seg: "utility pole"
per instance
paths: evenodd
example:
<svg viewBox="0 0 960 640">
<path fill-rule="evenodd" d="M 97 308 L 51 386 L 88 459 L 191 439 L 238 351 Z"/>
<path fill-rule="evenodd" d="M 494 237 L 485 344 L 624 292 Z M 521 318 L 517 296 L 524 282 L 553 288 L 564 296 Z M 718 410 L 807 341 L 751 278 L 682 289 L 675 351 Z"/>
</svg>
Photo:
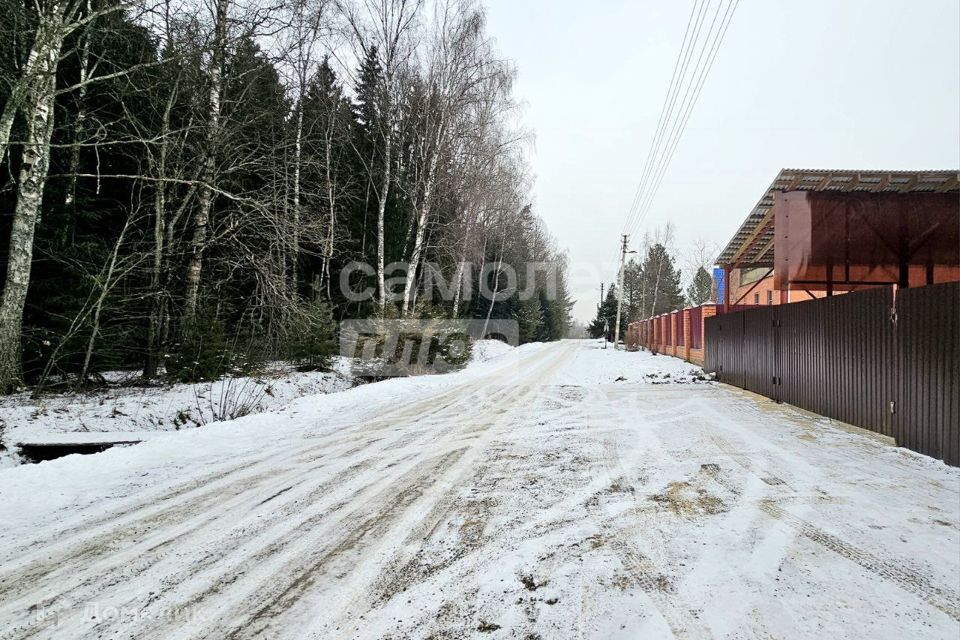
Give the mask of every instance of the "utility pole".
<svg viewBox="0 0 960 640">
<path fill-rule="evenodd" d="M 617 308 L 614 337 L 614 350 L 618 348 L 621 313 L 624 274 L 625 258 L 628 253 L 636 253 L 627 249 L 628 240 L 629 236 L 625 233 L 622 237 L 622 243 L 619 270 L 618 274 L 617 295 Z"/>
<path fill-rule="evenodd" d="M 601 282 L 600 293 L 600 302 L 597 307 L 598 311 L 598 318 L 601 312 L 602 313 L 604 298 L 604 284 L 605 283 Z M 602 337 L 603 343 L 603 348 L 606 349 L 606 336 L 607 336 L 609 320 L 604 316 L 604 325 Z"/>
</svg>

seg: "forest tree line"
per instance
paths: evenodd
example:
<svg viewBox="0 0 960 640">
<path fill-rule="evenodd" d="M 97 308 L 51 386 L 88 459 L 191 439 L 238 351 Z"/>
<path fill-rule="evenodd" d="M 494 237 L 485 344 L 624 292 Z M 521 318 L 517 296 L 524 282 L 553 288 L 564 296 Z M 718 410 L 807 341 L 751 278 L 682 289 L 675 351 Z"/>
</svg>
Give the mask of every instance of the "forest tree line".
<svg viewBox="0 0 960 640">
<path fill-rule="evenodd" d="M 523 156 L 528 136 L 518 123 L 511 63 L 499 56 L 486 29 L 483 8 L 471 0 L 40 0 L 30 3 L 0 0 L 0 262 L 5 266 L 0 313 L 0 393 L 57 378 L 82 388 L 107 369 L 140 369 L 147 380 L 166 374 L 182 379 L 218 375 L 262 357 L 317 362 L 328 352 L 337 321 L 347 318 L 505 318 L 519 321 L 522 341 L 562 338 L 569 323 L 565 259 L 529 203 L 531 174 Z M 478 294 L 485 276 L 498 288 L 504 265 L 516 266 L 516 287 L 529 295 L 490 300 Z M 360 301 L 348 293 L 365 290 L 372 294 Z"/>
</svg>

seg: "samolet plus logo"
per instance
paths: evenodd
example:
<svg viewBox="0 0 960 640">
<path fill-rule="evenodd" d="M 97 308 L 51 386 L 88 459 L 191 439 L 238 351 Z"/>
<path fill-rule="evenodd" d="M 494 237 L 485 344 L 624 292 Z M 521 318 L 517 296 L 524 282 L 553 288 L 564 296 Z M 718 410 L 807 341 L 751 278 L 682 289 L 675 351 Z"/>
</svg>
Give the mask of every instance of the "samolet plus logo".
<svg viewBox="0 0 960 640">
<path fill-rule="evenodd" d="M 469 360 L 471 342 L 481 339 L 497 339 L 513 346 L 519 345 L 519 324 L 513 320 L 383 320 L 356 319 L 343 321 L 340 326 L 340 355 L 354 360 L 353 373 L 361 377 L 374 378 L 444 373 L 460 368 Z"/>
</svg>

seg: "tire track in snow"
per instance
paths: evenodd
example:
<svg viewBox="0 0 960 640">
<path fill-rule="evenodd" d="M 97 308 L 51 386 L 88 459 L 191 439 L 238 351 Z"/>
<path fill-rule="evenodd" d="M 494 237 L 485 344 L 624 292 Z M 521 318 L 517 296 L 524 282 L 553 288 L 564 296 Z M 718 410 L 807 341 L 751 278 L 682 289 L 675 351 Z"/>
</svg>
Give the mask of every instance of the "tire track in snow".
<svg viewBox="0 0 960 640">
<path fill-rule="evenodd" d="M 215 503 L 221 492 L 238 481 L 237 476 L 254 468 L 266 467 L 266 476 L 277 466 L 292 459 L 315 459 L 317 453 L 322 451 L 333 457 L 358 453 L 375 441 L 366 441 L 347 452 L 338 452 L 336 446 L 353 443 L 367 431 L 408 424 L 445 411 L 463 402 L 462 389 L 477 383 L 468 381 L 436 395 L 420 399 L 377 417 L 344 427 L 335 433 L 317 437 L 306 437 L 312 443 L 304 448 L 296 448 L 292 453 L 288 450 L 261 452 L 240 463 L 230 465 L 223 469 L 195 477 L 186 482 L 173 485 L 152 496 L 137 496 L 134 503 L 126 507 L 98 514 L 91 518 L 83 518 L 83 512 L 90 508 L 80 511 L 78 518 L 71 518 L 75 525 L 62 528 L 49 538 L 32 540 L 10 549 L 9 556 L 22 561 L 24 553 L 32 548 L 43 547 L 43 555 L 48 556 L 51 547 L 55 548 L 64 536 L 91 535 L 99 528 L 113 529 L 122 519 L 140 517 L 146 522 L 148 518 L 165 517 L 162 512 L 166 511 L 171 514 L 181 507 L 177 501 L 181 499 L 199 500 L 205 498 Z M 64 558 L 60 562 L 66 562 L 70 558 Z M 4 576 L 0 572 L 0 583 Z M 482 379 L 493 376 L 495 372 Z"/>
<path fill-rule="evenodd" d="M 759 504 L 759 508 L 773 518 L 788 525 L 808 539 L 850 561 L 880 578 L 894 583 L 955 620 L 960 621 L 960 593 L 934 584 L 925 576 L 904 566 L 903 561 L 871 553 L 819 528 L 807 521 L 794 515 L 782 508 L 772 499 L 764 499 Z"/>
<path fill-rule="evenodd" d="M 793 497 L 801 497 L 790 486 L 783 485 L 787 495 L 775 497 L 762 497 L 757 504 L 758 508 L 769 517 L 789 526 L 809 540 L 857 565 L 880 578 L 894 583 L 955 620 L 960 621 L 960 592 L 933 584 L 927 576 L 906 566 L 903 560 L 889 555 L 878 555 L 827 532 L 808 521 L 787 511 L 778 503 Z M 749 457 L 718 435 L 711 433 L 711 439 L 717 448 L 746 471 L 769 485 L 770 481 L 769 474 L 757 470 Z M 731 487 L 717 474 L 714 479 L 724 486 Z M 768 461 L 768 466 L 774 466 Z"/>
<path fill-rule="evenodd" d="M 338 608 L 347 612 L 370 611 L 386 603 L 391 597 L 441 573 L 447 572 L 481 551 L 493 541 L 482 535 L 484 511 L 492 506 L 485 500 L 477 500 L 467 487 L 473 487 L 489 470 L 490 444 L 516 416 L 516 412 L 530 406 L 541 393 L 542 385 L 525 384 L 512 387 L 508 386 L 493 394 L 487 394 L 484 407 L 477 407 L 481 416 L 467 424 L 465 432 L 477 439 L 458 464 L 458 470 L 450 473 L 456 477 L 443 479 L 436 486 L 447 488 L 436 499 L 426 514 L 405 525 L 406 536 L 380 568 L 374 581 L 354 588 L 355 595 Z M 470 526 L 457 532 L 458 545 L 440 557 L 430 554 L 433 534 L 444 524 L 454 519 L 455 512 L 457 520 L 462 516 Z M 540 380 L 551 378 L 573 353 L 570 349 L 563 349 L 559 354 L 547 353 L 529 377 Z M 353 615 L 347 615 L 330 622 L 325 628 L 326 632 L 351 635 L 358 633 L 361 619 Z M 468 575 L 473 569 L 470 565 L 462 568 Z M 456 573 L 462 579 L 466 574 Z"/>
<path fill-rule="evenodd" d="M 588 505 L 588 509 L 593 511 L 604 536 L 625 570 L 646 595 L 651 603 L 667 624 L 674 636 L 680 638 L 711 638 L 712 634 L 692 612 L 692 607 L 676 592 L 673 582 L 663 568 L 638 548 L 623 531 L 612 522 L 615 516 L 606 515 L 598 502 L 593 505 Z M 627 476 L 622 464 L 615 433 L 608 433 L 602 443 L 603 454 L 600 461 L 604 466 L 611 486 Z M 637 502 L 635 491 L 629 491 L 630 500 Z M 669 455 L 663 450 L 664 457 Z"/>
<path fill-rule="evenodd" d="M 353 535 L 346 536 L 348 540 L 358 541 L 382 532 L 371 523 L 396 519 L 402 510 L 417 500 L 422 493 L 427 477 L 431 486 L 443 472 L 438 469 L 422 468 L 417 464 L 410 474 L 417 474 L 415 480 L 386 480 L 380 483 L 385 485 L 384 494 L 371 500 L 354 498 L 339 505 L 338 513 L 350 512 L 349 517 L 335 524 L 337 531 L 359 531 L 363 534 L 358 538 Z M 257 609 L 259 613 L 247 622 L 252 625 L 254 620 L 260 620 L 255 627 L 269 627 L 269 622 L 298 600 L 315 582 L 317 575 L 328 573 L 329 569 L 323 566 L 337 561 L 344 551 L 355 546 L 352 542 L 344 548 L 342 544 L 334 548 L 334 552 L 324 555 L 311 564 L 308 575 L 272 600 L 273 605 L 261 606 L 264 585 L 270 585 L 268 592 L 276 582 L 283 583 L 287 576 L 298 574 L 303 564 L 302 558 L 296 558 L 280 570 L 271 572 L 269 579 L 265 576 L 253 580 L 256 599 L 227 619 L 232 620 L 242 619 L 246 611 Z M 444 419 L 436 424 L 440 432 L 445 433 L 455 430 L 452 425 L 469 424 L 470 410 L 483 409 L 472 398 L 477 394 L 462 394 L 462 402 L 456 407 L 457 411 L 444 416 L 434 416 L 434 420 Z M 248 559 L 254 565 L 276 559 L 282 552 L 282 547 L 273 547 Z M 215 585 L 208 590 L 191 596 L 191 606 L 196 606 L 219 594 L 223 589 Z M 364 515 L 371 505 L 380 504 L 386 499 L 382 496 L 392 492 L 397 496 L 396 500 L 389 502 L 386 513 Z M 481 390 L 494 378 L 500 374 L 495 373 L 463 386 Z M 424 441 L 430 439 L 437 440 L 437 430 L 427 429 L 420 439 Z M 232 584 L 243 577 L 239 576 L 222 576 L 218 581 Z M 545 351 L 535 355 L 529 360 L 535 362 L 549 358 L 551 354 Z M 243 637 L 245 632 L 239 627 L 232 631 L 238 637 Z M 461 456 L 467 448 L 461 448 L 449 453 Z M 310 540 L 316 538 L 310 527 L 305 527 L 309 532 Z M 508 394 L 512 391 L 508 388 L 496 392 L 500 394 Z M 359 502 L 361 506 L 351 512 L 349 507 Z M 322 530 L 321 535 L 325 535 L 331 527 Z M 439 466 L 444 467 L 452 465 L 452 461 Z M 216 635 L 221 635 L 223 628 L 218 628 Z M 440 449 L 442 440 L 434 447 Z M 157 630 L 151 629 L 150 634 L 156 634 Z M 484 395 L 491 397 L 488 389 Z M 210 603 L 212 607 L 217 608 L 215 603 Z"/>
<path fill-rule="evenodd" d="M 170 558 L 177 568 L 184 554 L 171 547 L 183 545 L 192 553 L 202 548 L 200 544 L 218 524 L 236 519 L 236 511 L 256 509 L 257 505 L 250 500 L 256 496 L 246 494 L 247 501 L 228 502 L 202 522 L 184 530 L 179 522 L 159 523 L 169 525 L 162 540 L 155 541 L 148 536 L 134 545 L 116 548 L 116 543 L 103 547 L 102 561 L 81 566 L 72 566 L 44 580 L 32 580 L 24 584 L 31 590 L 17 600 L 4 600 L 4 615 L 28 609 L 30 596 L 42 591 L 56 596 L 44 602 L 45 613 L 52 614 L 22 626 L 16 632 L 4 637 L 29 637 L 51 626 L 60 618 L 68 620 L 77 613 L 72 607 L 79 603 L 88 603 L 96 601 L 115 602 L 118 596 L 123 596 L 130 582 L 147 579 L 151 570 Z M 240 534 L 221 537 L 213 548 L 189 564 L 189 574 L 178 576 L 169 574 L 147 581 L 156 586 L 157 597 L 165 591 L 161 586 L 165 581 L 175 583 L 216 563 L 244 544 L 273 528 L 284 526 L 285 520 L 258 519 L 240 529 Z M 296 507 L 304 502 L 309 503 L 326 494 L 331 488 L 364 472 L 369 466 L 369 461 L 348 468 L 303 495 L 293 494 L 285 505 L 270 505 L 279 516 L 294 518 L 298 515 Z M 129 609 L 138 607 L 128 601 L 122 605 Z M 222 531 L 230 533 L 225 526 Z"/>
<path fill-rule="evenodd" d="M 104 547 L 103 543 L 138 536 L 142 531 L 156 528 L 157 523 L 182 519 L 186 515 L 204 513 L 209 507 L 222 504 L 226 492 L 228 500 L 249 490 L 263 490 L 258 484 L 276 477 L 278 467 L 295 458 L 299 461 L 315 463 L 320 453 L 332 460 L 361 453 L 379 440 L 367 439 L 357 444 L 357 438 L 366 436 L 361 431 L 340 444 L 353 444 L 349 450 L 341 452 L 325 443 L 313 444 L 307 448 L 258 458 L 189 481 L 160 496 L 129 508 L 103 514 L 77 528 L 60 530 L 55 537 L 30 542 L 12 550 L 9 556 L 17 558 L 14 566 L 8 564 L 0 574 L 0 596 L 8 596 L 2 586 L 7 583 L 35 580 L 43 575 L 43 567 L 55 567 L 86 559 L 90 550 Z M 427 416 L 435 416 L 451 409 L 459 409 L 470 400 L 462 397 L 462 387 L 476 383 L 468 383 L 436 396 L 446 402 L 421 410 L 420 405 L 428 404 L 432 399 L 417 400 L 414 407 L 406 406 L 396 411 L 399 421 L 392 424 L 399 426 L 409 424 L 406 419 L 416 422 Z M 324 461 L 300 471 L 307 473 L 317 471 L 328 463 Z M 249 469 L 263 467 L 263 471 L 252 476 L 238 476 Z M 417 438 L 410 438 L 406 441 L 390 443 L 390 448 L 412 444 Z M 20 568 L 29 561 L 35 555 L 38 566 L 31 568 Z M 65 546 L 64 553 L 55 558 L 50 554 Z M 388 418 L 379 417 L 375 422 L 390 425 Z M 360 423 L 354 430 L 367 428 L 368 423 Z M 64 536 L 69 536 L 70 542 L 62 543 Z M 78 538 L 85 541 L 76 549 Z M 123 519 L 141 516 L 126 523 Z M 127 529 L 118 531 L 118 523 Z M 11 577 L 11 568 L 17 573 Z"/>
<path fill-rule="evenodd" d="M 50 556 L 50 548 L 33 542 L 46 562 L 19 564 L 17 574 L 5 573 L 10 585 L 23 587 L 17 592 L 27 596 L 41 593 L 44 585 L 66 573 L 65 579 L 80 578 L 79 585 L 75 581 L 67 591 L 85 596 L 97 593 L 96 588 L 110 587 L 129 579 L 132 572 L 138 574 L 159 562 L 165 556 L 157 551 L 174 543 L 188 543 L 192 533 L 201 538 L 211 524 L 228 517 L 230 510 L 239 506 L 230 500 L 239 496 L 251 499 L 265 495 L 277 497 L 294 485 L 300 485 L 296 478 L 307 476 L 323 467 L 324 462 L 311 467 L 290 469 L 278 475 L 275 466 L 281 461 L 315 461 L 317 452 L 325 451 L 334 459 L 337 452 L 329 450 L 326 443 L 313 440 L 311 447 L 280 455 L 272 455 L 230 467 L 183 484 L 161 496 L 160 502 L 174 502 L 171 506 L 158 508 L 152 503 L 118 510 L 98 518 L 85 529 L 88 536 L 77 549 L 76 537 L 84 535 L 84 530 L 70 533 L 73 537 L 62 555 Z M 442 414 L 461 415 L 464 408 L 475 400 L 463 390 L 480 386 L 499 375 L 498 370 L 477 380 L 465 382 L 449 390 L 404 406 L 391 413 L 401 419 L 391 423 L 390 418 L 382 416 L 354 427 L 351 439 L 338 438 L 341 448 L 353 442 L 350 454 L 358 454 L 384 438 L 370 438 L 366 431 L 383 429 L 416 422 L 426 416 L 435 417 Z M 146 549 L 130 564 L 116 565 L 116 548 L 124 546 L 122 540 L 129 540 Z M 110 518 L 143 515 L 147 516 L 129 523 L 118 531 Z M 263 473 L 240 478 L 230 477 L 262 465 L 269 469 Z M 98 555 L 106 555 L 107 562 L 99 564 L 88 561 Z M 191 526 L 184 526 L 189 516 L 199 516 L 199 522 Z M 171 535 L 158 541 L 153 538 L 153 530 Z M 82 565 L 81 576 L 75 575 L 77 563 Z M 223 493 L 225 489 L 232 491 L 225 503 Z M 9 593 L 4 593 L 4 603 L 10 604 Z M 236 545 L 226 545 L 219 550 L 225 551 Z M 274 480 L 269 485 L 261 486 L 264 480 Z M 44 601 L 44 606 L 52 606 L 54 602 Z M 431 437 L 425 431 L 421 438 Z M 62 597 L 62 588 L 55 591 Z M 357 445 L 357 438 L 365 439 Z M 47 616 L 48 622 L 56 616 Z"/>
<path fill-rule="evenodd" d="M 448 568 L 469 556 L 487 541 L 472 537 L 463 548 L 455 550 L 450 556 L 422 565 L 421 553 L 434 532 L 444 523 L 449 521 L 454 510 L 463 505 L 463 494 L 466 478 L 471 478 L 468 484 L 487 471 L 483 461 L 492 440 L 513 417 L 513 411 L 526 406 L 539 394 L 540 385 L 521 384 L 517 386 L 505 385 L 499 390 L 481 392 L 478 404 L 471 408 L 480 416 L 468 421 L 464 415 L 457 422 L 459 427 L 453 430 L 449 424 L 439 425 L 441 433 L 451 442 L 460 442 L 465 435 L 474 439 L 456 469 L 436 483 L 438 487 L 446 487 L 432 504 L 427 513 L 404 526 L 407 535 L 381 566 L 374 581 L 354 588 L 354 595 L 338 608 L 347 612 L 368 611 L 388 600 L 393 593 L 402 591 Z M 565 363 L 571 353 L 570 349 L 564 349 L 559 353 L 543 352 L 532 365 L 538 367 L 529 377 L 542 380 L 550 377 Z M 357 634 L 360 619 L 348 614 L 330 622 L 326 628 L 331 634 L 335 628 L 338 634 Z"/>
<path fill-rule="evenodd" d="M 439 457 L 433 464 L 419 464 L 411 479 L 401 482 L 398 488 L 389 490 L 375 501 L 379 508 L 372 511 L 365 509 L 339 527 L 346 533 L 332 544 L 308 555 L 306 559 L 298 558 L 273 574 L 268 587 L 256 590 L 254 596 L 225 615 L 221 615 L 215 626 L 202 634 L 208 637 L 226 632 L 224 637 L 233 639 L 258 637 L 265 633 L 275 618 L 283 614 L 323 577 L 329 575 L 333 562 L 355 560 L 367 540 L 385 535 L 404 510 L 410 507 L 435 483 L 436 479 L 456 463 L 467 450 L 462 448 Z M 277 554 L 280 549 L 268 548 L 261 556 Z"/>
</svg>

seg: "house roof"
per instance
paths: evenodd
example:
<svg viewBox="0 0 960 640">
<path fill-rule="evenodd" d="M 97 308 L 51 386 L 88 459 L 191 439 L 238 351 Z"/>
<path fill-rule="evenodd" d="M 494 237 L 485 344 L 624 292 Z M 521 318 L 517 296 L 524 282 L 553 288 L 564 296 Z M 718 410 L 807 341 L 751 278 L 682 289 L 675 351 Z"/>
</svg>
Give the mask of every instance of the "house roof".
<svg viewBox="0 0 960 640">
<path fill-rule="evenodd" d="M 732 267 L 774 267 L 774 220 L 772 212 L 775 192 L 796 191 L 870 192 L 890 192 L 897 193 L 920 192 L 960 192 L 960 171 L 902 171 L 836 170 L 782 169 L 718 257 L 717 265 Z"/>
</svg>

